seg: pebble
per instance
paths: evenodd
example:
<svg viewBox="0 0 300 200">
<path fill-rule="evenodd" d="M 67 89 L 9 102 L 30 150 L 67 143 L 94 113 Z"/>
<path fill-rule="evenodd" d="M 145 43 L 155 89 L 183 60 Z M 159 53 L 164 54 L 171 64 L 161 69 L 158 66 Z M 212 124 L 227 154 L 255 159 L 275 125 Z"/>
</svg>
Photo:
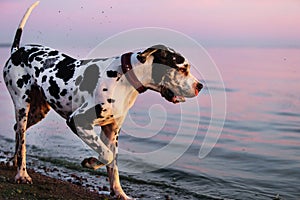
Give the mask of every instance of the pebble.
<svg viewBox="0 0 300 200">
<path fill-rule="evenodd" d="M 50 169 L 45 166 L 41 168 L 46 172 L 50 172 Z"/>
<path fill-rule="evenodd" d="M 73 178 L 78 179 L 78 176 L 75 174 L 74 174 L 69 175 Z"/>
<path fill-rule="evenodd" d="M 22 192 L 22 190 L 18 189 L 16 189 L 16 192 L 19 194 L 23 193 Z"/>
<path fill-rule="evenodd" d="M 103 186 L 102 189 L 104 191 L 109 191 L 109 188 L 107 186 Z"/>
<path fill-rule="evenodd" d="M 11 167 L 11 165 L 12 167 L 11 162 L 6 162 L 6 166 L 9 167 Z"/>
<path fill-rule="evenodd" d="M 87 178 L 85 178 L 81 176 L 80 178 L 82 181 L 86 181 L 87 182 L 88 181 Z"/>
<path fill-rule="evenodd" d="M 78 181 L 72 183 L 79 186 L 82 186 L 82 183 Z"/>
<path fill-rule="evenodd" d="M 56 167 L 52 169 L 52 172 L 58 172 L 59 171 Z"/>
<path fill-rule="evenodd" d="M 7 179 L 5 178 L 7 177 L 1 176 L 0 177 L 0 181 L 5 182 L 6 182 Z"/>
<path fill-rule="evenodd" d="M 275 200 L 281 200 L 281 198 L 279 194 L 278 194 L 272 199 Z"/>
</svg>

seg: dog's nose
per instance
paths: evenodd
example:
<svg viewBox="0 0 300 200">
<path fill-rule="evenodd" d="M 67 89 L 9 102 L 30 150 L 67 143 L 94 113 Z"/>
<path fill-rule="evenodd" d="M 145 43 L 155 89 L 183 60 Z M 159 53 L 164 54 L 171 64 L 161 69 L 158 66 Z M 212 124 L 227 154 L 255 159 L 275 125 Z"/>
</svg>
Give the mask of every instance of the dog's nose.
<svg viewBox="0 0 300 200">
<path fill-rule="evenodd" d="M 196 88 L 199 92 L 203 87 L 203 86 L 199 81 L 196 86 Z"/>
</svg>

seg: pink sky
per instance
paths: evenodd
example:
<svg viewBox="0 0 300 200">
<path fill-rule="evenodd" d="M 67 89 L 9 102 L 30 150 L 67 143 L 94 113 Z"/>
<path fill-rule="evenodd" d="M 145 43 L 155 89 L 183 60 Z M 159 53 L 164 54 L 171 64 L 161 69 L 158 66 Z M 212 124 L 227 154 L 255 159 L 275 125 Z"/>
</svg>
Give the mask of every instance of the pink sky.
<svg viewBox="0 0 300 200">
<path fill-rule="evenodd" d="M 47 1 L 42 0 L 40 4 L 33 13 L 26 28 L 28 34 L 24 40 L 42 43 L 45 41 L 51 43 L 54 39 L 59 43 L 78 43 L 83 42 L 92 43 L 106 38 L 121 31 L 123 31 L 133 28 L 147 27 L 151 26 L 175 29 L 190 36 L 205 45 L 222 46 L 226 45 L 277 46 L 287 47 L 294 46 L 300 47 L 300 1 L 296 0 L 201 0 L 171 1 L 163 0 L 141 1 L 136 0 L 118 1 L 117 0 L 93 1 L 78 0 L 70 1 L 61 1 L 57 0 Z M 35 1 L 13 0 L 2 0 L 0 3 L 1 12 L 0 25 L 2 27 L 0 38 L 0 43 L 5 43 L 10 42 L 12 37 L 21 17 L 29 5 Z"/>
</svg>

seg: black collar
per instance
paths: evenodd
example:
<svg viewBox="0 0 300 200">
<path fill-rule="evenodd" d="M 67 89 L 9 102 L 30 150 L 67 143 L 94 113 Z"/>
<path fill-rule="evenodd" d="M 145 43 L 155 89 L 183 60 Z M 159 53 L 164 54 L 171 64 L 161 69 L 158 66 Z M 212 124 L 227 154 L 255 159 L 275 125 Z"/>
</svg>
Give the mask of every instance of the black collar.
<svg viewBox="0 0 300 200">
<path fill-rule="evenodd" d="M 133 70 L 132 71 L 131 58 L 132 52 L 128 52 L 130 53 L 126 53 L 121 56 L 121 64 L 122 70 L 126 77 L 129 83 L 140 93 L 142 93 L 146 91 L 147 89 L 137 78 Z"/>
</svg>

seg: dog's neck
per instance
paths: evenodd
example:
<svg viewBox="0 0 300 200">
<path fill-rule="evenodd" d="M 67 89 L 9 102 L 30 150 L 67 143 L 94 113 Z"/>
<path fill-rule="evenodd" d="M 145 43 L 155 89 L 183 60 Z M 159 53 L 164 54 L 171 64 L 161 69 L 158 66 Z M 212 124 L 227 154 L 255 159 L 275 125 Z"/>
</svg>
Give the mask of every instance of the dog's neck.
<svg viewBox="0 0 300 200">
<path fill-rule="evenodd" d="M 161 93 L 161 88 L 160 86 L 153 83 L 152 74 L 152 69 L 153 57 L 149 57 L 146 61 L 145 63 L 142 63 L 137 59 L 138 53 L 136 52 L 131 55 L 130 59 L 130 63 L 132 67 L 131 71 L 134 73 L 138 81 L 146 88 Z M 130 83 L 125 75 L 122 78 L 123 81 L 118 82 L 122 84 L 117 85 L 118 89 L 115 90 L 119 92 L 113 94 L 113 98 L 116 99 L 120 99 L 120 102 L 124 102 L 122 103 L 126 106 L 123 107 L 127 109 L 126 113 L 130 107 L 131 108 L 135 101 L 139 93 L 134 86 Z M 121 64 L 121 60 L 120 58 L 120 62 Z"/>
<path fill-rule="evenodd" d="M 150 89 L 152 90 L 159 91 L 159 86 L 158 86 L 153 83 L 152 76 L 152 69 L 153 57 L 149 57 L 146 61 L 145 63 L 142 63 L 137 59 L 138 53 L 132 53 L 130 60 L 130 63 L 132 67 L 132 69 L 131 69 L 135 75 L 137 79 L 140 83 L 145 89 Z M 135 89 L 137 89 L 136 87 Z"/>
<path fill-rule="evenodd" d="M 122 74 L 124 74 L 118 82 L 117 80 L 114 90 L 111 95 L 112 95 L 111 99 L 114 99 L 119 102 L 119 106 L 117 106 L 123 108 L 120 110 L 114 110 L 114 116 L 116 117 L 120 115 L 123 115 L 131 108 L 135 101 L 139 93 L 136 89 L 128 80 L 128 79 L 124 73 Z M 131 71 L 134 73 L 137 79 L 145 88 L 150 89 L 152 89 L 148 86 L 151 85 L 152 80 L 151 75 L 152 77 L 152 59 L 151 59 L 145 63 L 141 63 L 137 58 L 138 53 L 133 53 L 130 58 L 130 63 L 132 67 Z M 119 68 L 118 70 L 119 72 L 123 71 L 123 70 Z M 119 61 L 119 64 L 121 64 L 121 57 Z"/>
<path fill-rule="evenodd" d="M 146 91 L 147 89 L 139 80 L 136 75 L 133 69 L 131 62 L 131 57 L 133 53 L 131 52 L 127 53 L 126 53 L 121 56 L 121 66 L 123 73 L 124 73 L 127 80 L 140 94 Z"/>
</svg>

